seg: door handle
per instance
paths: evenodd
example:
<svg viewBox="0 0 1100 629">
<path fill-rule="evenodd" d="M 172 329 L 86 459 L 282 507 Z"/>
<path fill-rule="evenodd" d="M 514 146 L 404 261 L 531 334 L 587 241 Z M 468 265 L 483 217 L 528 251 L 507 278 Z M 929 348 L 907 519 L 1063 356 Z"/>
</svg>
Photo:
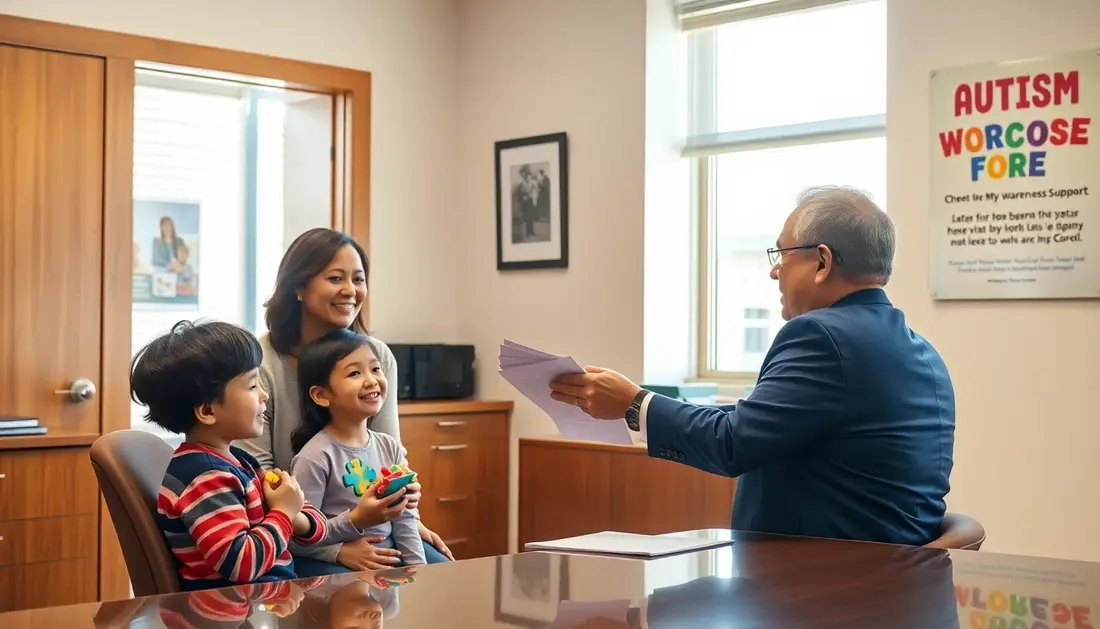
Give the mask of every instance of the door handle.
<svg viewBox="0 0 1100 629">
<path fill-rule="evenodd" d="M 53 393 L 60 395 L 68 395 L 71 401 L 75 403 L 81 403 L 92 399 L 96 393 L 96 388 L 94 384 L 91 380 L 84 378 L 78 378 L 71 383 L 69 389 L 63 390 L 57 390 Z"/>
</svg>

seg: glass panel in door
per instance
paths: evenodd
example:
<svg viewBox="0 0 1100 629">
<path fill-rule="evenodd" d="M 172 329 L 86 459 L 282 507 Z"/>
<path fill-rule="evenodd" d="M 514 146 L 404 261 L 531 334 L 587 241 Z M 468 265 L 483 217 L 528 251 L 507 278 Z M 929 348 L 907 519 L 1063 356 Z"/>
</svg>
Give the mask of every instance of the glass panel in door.
<svg viewBox="0 0 1100 629">
<path fill-rule="evenodd" d="M 134 130 L 134 182 L 132 351 L 136 351 L 181 320 L 214 319 L 242 325 L 258 335 L 266 333 L 263 305 L 271 292 L 279 262 L 289 243 L 307 228 L 332 225 L 332 172 L 333 98 L 329 95 L 290 90 L 247 77 L 197 76 L 193 69 L 140 65 L 136 74 Z M 131 426 L 159 433 L 159 429 L 143 420 L 144 407 L 132 405 Z"/>
</svg>

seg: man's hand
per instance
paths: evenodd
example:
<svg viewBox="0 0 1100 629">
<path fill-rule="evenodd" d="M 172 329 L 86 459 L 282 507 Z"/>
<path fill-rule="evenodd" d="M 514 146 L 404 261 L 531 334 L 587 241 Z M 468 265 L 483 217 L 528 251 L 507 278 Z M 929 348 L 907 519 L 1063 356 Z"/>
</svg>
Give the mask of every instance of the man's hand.
<svg viewBox="0 0 1100 629">
<path fill-rule="evenodd" d="M 621 374 L 611 370 L 590 366 L 585 368 L 586 373 L 563 375 L 551 382 L 551 396 L 554 400 L 577 406 L 593 418 L 614 420 L 623 419 L 628 408 L 641 388 Z"/>
</svg>

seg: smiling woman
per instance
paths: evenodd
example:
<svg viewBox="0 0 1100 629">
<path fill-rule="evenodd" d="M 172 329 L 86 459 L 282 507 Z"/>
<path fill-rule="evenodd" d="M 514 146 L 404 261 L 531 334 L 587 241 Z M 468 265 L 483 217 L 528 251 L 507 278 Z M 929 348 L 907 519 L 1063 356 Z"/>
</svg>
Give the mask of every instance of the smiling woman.
<svg viewBox="0 0 1100 629">
<path fill-rule="evenodd" d="M 289 247 L 280 264 L 272 297 L 267 301 L 265 318 L 269 332 L 260 339 L 264 354 L 261 370 L 262 385 L 271 395 L 264 435 L 243 445 L 267 467 L 287 468 L 293 455 L 290 445 L 290 435 L 300 423 L 300 402 L 297 389 L 297 358 L 302 347 L 332 330 L 349 329 L 366 334 L 360 311 L 366 297 L 369 265 L 365 252 L 349 235 L 326 228 L 317 228 L 304 232 Z M 400 438 L 395 399 L 388 400 L 372 423 L 372 429 Z M 375 341 L 380 350 L 380 360 L 388 378 L 396 381 L 396 362 L 390 349 L 379 341 Z"/>
<path fill-rule="evenodd" d="M 256 457 L 265 468 L 289 469 L 294 455 L 290 437 L 303 421 L 298 381 L 298 357 L 303 347 L 335 330 L 348 329 L 367 335 L 361 311 L 368 291 L 369 261 L 363 248 L 347 234 L 327 228 L 316 228 L 304 232 L 290 245 L 279 266 L 274 292 L 266 304 L 265 320 L 269 332 L 260 338 L 263 360 L 260 369 L 261 386 L 270 394 L 263 435 L 237 444 Z M 385 563 L 393 557 L 359 540 L 332 547 L 326 561 L 362 570 L 369 563 Z M 371 430 L 389 435 L 400 444 L 400 435 L 396 396 L 388 396 L 369 424 Z M 394 391 L 398 380 L 396 360 L 390 348 L 378 339 L 370 338 L 385 377 Z M 436 534 L 421 524 L 420 529 L 430 560 L 446 560 L 451 554 Z M 416 508 L 420 497 L 420 484 L 409 484 L 407 494 L 409 508 Z"/>
</svg>

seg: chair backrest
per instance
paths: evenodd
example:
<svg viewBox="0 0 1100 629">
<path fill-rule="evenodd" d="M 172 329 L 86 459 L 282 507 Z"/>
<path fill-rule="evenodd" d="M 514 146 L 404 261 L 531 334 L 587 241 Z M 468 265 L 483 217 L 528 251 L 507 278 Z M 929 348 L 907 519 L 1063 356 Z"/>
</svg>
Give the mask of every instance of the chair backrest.
<svg viewBox="0 0 1100 629">
<path fill-rule="evenodd" d="M 976 519 L 962 514 L 954 513 L 946 513 L 941 525 L 939 537 L 925 546 L 931 548 L 974 550 L 979 550 L 984 541 L 986 536 L 984 528 Z"/>
<path fill-rule="evenodd" d="M 121 430 L 103 435 L 94 442 L 90 450 L 90 457 L 123 552 L 135 596 L 144 596 L 181 592 L 176 563 L 156 520 L 156 503 L 163 477 L 174 451 L 165 441 L 150 433 L 138 430 Z"/>
</svg>

